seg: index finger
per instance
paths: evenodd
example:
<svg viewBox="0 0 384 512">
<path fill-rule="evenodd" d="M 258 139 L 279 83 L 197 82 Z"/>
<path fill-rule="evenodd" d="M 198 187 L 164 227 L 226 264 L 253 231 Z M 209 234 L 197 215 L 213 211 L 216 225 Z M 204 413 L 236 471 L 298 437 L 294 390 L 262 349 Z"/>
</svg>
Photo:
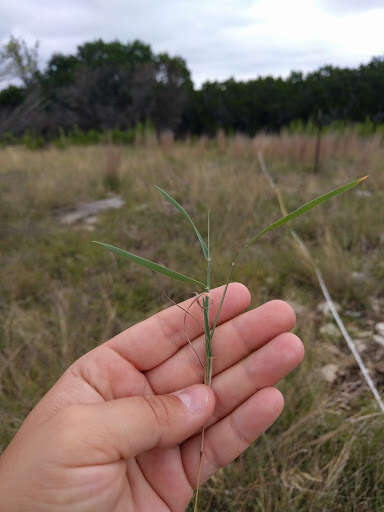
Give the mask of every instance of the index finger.
<svg viewBox="0 0 384 512">
<path fill-rule="evenodd" d="M 173 355 L 190 340 L 194 339 L 202 334 L 204 330 L 203 311 L 196 297 L 183 302 L 178 305 L 172 306 L 133 326 L 119 334 L 107 342 L 102 346 L 111 348 L 141 371 L 147 371 L 159 365 Z M 231 283 L 228 287 L 218 322 L 220 324 L 233 318 L 244 311 L 250 304 L 250 294 L 247 288 L 239 283 Z M 210 321 L 212 326 L 225 286 L 210 290 Z"/>
</svg>

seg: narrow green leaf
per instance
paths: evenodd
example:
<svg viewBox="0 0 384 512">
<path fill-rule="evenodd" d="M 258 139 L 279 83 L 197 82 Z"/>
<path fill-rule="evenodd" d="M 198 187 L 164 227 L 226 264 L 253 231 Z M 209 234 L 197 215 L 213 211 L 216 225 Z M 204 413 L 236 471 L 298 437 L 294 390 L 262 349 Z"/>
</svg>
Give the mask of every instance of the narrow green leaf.
<svg viewBox="0 0 384 512">
<path fill-rule="evenodd" d="M 179 212 L 190 222 L 201 245 L 205 259 L 208 259 L 209 255 L 209 252 L 206 244 L 200 233 L 197 228 L 192 219 L 185 209 L 169 194 L 161 188 L 155 184 L 155 187 L 172 205 L 176 207 Z"/>
<path fill-rule="evenodd" d="M 225 287 L 220 301 L 218 310 L 211 329 L 211 337 L 212 339 L 217 325 L 218 320 L 219 320 L 224 300 L 230 283 L 230 280 L 232 276 L 234 266 L 232 264 L 231 269 L 229 275 L 225 284 Z"/>
<path fill-rule="evenodd" d="M 250 246 L 264 234 L 267 232 L 288 222 L 327 200 L 348 190 L 358 185 L 359 183 L 367 178 L 367 175 L 346 185 L 337 188 L 306 203 L 292 212 L 286 215 L 270 225 L 263 230 L 245 244 L 244 249 Z"/>
<path fill-rule="evenodd" d="M 176 280 L 178 280 L 191 283 L 200 287 L 205 288 L 205 284 L 202 282 L 193 278 L 167 268 L 161 265 L 117 247 L 103 242 L 93 241 L 95 243 L 103 247 L 136 263 L 151 270 L 165 275 Z"/>
<path fill-rule="evenodd" d="M 211 333 L 209 325 L 209 296 L 207 295 L 203 297 L 203 301 L 204 323 L 204 328 L 206 341 L 206 345 L 207 355 L 209 356 L 213 354 L 210 352 L 211 348 L 210 344 L 211 340 Z"/>
</svg>

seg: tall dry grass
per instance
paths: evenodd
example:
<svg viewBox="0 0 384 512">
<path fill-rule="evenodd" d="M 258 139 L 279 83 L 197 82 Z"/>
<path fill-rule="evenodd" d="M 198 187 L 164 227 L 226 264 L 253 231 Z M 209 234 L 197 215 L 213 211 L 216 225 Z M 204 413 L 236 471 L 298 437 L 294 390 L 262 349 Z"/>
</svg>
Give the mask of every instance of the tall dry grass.
<svg viewBox="0 0 384 512">
<path fill-rule="evenodd" d="M 359 340 L 362 354 L 380 391 L 384 388 L 383 349 L 371 339 L 376 325 L 384 316 L 383 280 L 384 276 L 383 250 L 384 148 L 380 138 L 359 138 L 353 133 L 344 136 L 326 135 L 322 141 L 320 173 L 312 173 L 316 138 L 284 134 L 280 136 L 260 135 L 252 139 L 240 135 L 185 143 L 146 141 L 131 147 L 98 146 L 60 150 L 52 148 L 33 152 L 15 146 L 0 151 L 0 402 L 1 419 L 0 446 L 5 446 L 29 410 L 73 360 L 102 341 L 168 304 L 165 293 L 175 301 L 194 291 L 98 251 L 91 243 L 92 239 L 105 240 L 196 277 L 205 270 L 200 267 L 200 253 L 193 235 L 176 212 L 167 206 L 151 185 L 156 183 L 184 203 L 204 235 L 207 203 L 212 217 L 213 284 L 223 283 L 243 225 L 246 237 L 281 216 L 276 199 L 258 168 L 257 151 L 261 150 L 290 210 L 319 194 L 364 174 L 370 174 L 365 186 L 309 213 L 294 225 L 318 263 L 350 333 Z M 305 265 L 287 230 L 275 231 L 245 254 L 234 275 L 251 288 L 254 306 L 273 297 L 291 301 L 299 316 L 296 330 L 306 344 L 306 358 L 302 366 L 280 385 L 286 400 L 286 409 L 278 423 L 229 468 L 220 471 L 203 489 L 202 496 L 205 510 L 268 511 L 384 511 L 384 477 L 382 469 L 383 421 L 342 339 L 320 329 L 330 321 L 317 307 L 323 300 L 312 270 Z M 124 208 L 101 213 L 91 233 L 83 223 L 65 227 L 58 222 L 59 214 L 81 202 L 104 198 L 116 192 L 125 200 Z M 321 369 L 331 363 L 338 367 L 335 381 L 326 382 Z"/>
</svg>

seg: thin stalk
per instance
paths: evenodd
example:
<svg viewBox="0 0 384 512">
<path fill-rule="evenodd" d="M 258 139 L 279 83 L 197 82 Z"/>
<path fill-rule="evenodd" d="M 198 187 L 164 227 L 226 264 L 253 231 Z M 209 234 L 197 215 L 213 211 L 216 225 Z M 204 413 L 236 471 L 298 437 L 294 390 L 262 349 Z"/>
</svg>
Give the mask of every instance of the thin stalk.
<svg viewBox="0 0 384 512">
<path fill-rule="evenodd" d="M 209 295 L 211 287 L 211 266 L 210 243 L 210 214 L 208 210 L 207 229 L 207 253 L 206 290 L 207 294 L 203 298 L 202 302 L 204 319 L 205 345 L 206 353 L 205 364 L 204 383 L 211 388 L 212 378 L 212 363 L 213 359 L 212 354 L 212 338 L 213 332 L 210 327 L 209 320 L 209 312 L 210 300 Z M 201 435 L 200 456 L 194 504 L 194 512 L 198 512 L 198 502 L 200 485 L 201 473 L 203 463 L 204 451 L 205 425 L 203 426 Z"/>
<path fill-rule="evenodd" d="M 209 293 L 211 286 L 211 265 L 210 244 L 210 213 L 208 209 L 207 236 L 207 270 L 206 285 L 206 289 L 208 293 Z"/>
<path fill-rule="evenodd" d="M 209 324 L 209 294 L 203 298 L 204 323 L 205 337 L 206 358 L 205 367 L 205 371 L 204 382 L 207 386 L 211 387 L 212 379 L 212 363 L 213 359 L 212 354 L 212 343 L 211 332 Z M 197 482 L 195 495 L 194 506 L 194 512 L 198 512 L 198 503 L 200 484 L 202 467 L 203 463 L 204 453 L 205 425 L 202 430 L 200 449 L 200 458 L 197 478 Z"/>
<path fill-rule="evenodd" d="M 212 339 L 211 332 L 209 324 L 209 295 L 206 295 L 203 299 L 204 322 L 205 336 L 206 359 L 205 380 L 205 384 L 209 386 L 211 385 L 212 373 Z"/>
<path fill-rule="evenodd" d="M 206 353 L 206 360 L 205 383 L 206 385 L 211 386 L 212 372 L 212 338 L 213 334 L 210 327 L 209 320 L 209 312 L 210 300 L 209 295 L 211 287 L 211 266 L 210 243 L 210 213 L 208 210 L 207 225 L 207 272 L 206 285 L 207 295 L 203 298 L 204 320 L 205 337 Z"/>
<path fill-rule="evenodd" d="M 211 267 L 210 244 L 210 217 L 208 212 L 207 262 L 207 278 L 206 289 L 207 295 L 203 298 L 202 305 L 203 303 L 204 322 L 205 340 L 206 356 L 204 382 L 207 386 L 211 387 L 212 381 L 213 362 L 212 347 L 212 340 L 221 312 L 223 304 L 225 298 L 235 265 L 242 251 L 245 247 L 240 248 L 237 252 L 232 262 L 230 271 L 226 281 L 224 290 L 221 297 L 218 310 L 211 328 L 209 324 L 209 296 L 211 281 Z M 200 459 L 197 478 L 197 482 L 194 503 L 194 512 L 198 512 L 198 503 L 201 475 L 204 453 L 205 425 L 202 430 L 202 433 L 200 449 Z"/>
<path fill-rule="evenodd" d="M 209 312 L 210 300 L 209 295 L 211 287 L 211 266 L 210 243 L 210 213 L 208 210 L 207 225 L 207 270 L 206 285 L 207 295 L 203 299 L 204 321 L 205 338 L 206 352 L 206 360 L 205 383 L 206 385 L 211 386 L 212 372 L 212 338 L 213 334 L 210 327 L 209 320 Z"/>
</svg>

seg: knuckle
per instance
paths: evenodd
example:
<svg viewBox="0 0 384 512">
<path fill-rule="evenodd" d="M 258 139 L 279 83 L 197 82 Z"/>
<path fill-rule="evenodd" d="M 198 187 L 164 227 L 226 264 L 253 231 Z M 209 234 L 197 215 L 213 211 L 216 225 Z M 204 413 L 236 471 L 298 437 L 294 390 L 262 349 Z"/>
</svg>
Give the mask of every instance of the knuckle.
<svg viewBox="0 0 384 512">
<path fill-rule="evenodd" d="M 229 416 L 229 424 L 232 431 L 235 437 L 240 443 L 244 445 L 244 449 L 248 448 L 248 447 L 253 441 L 253 439 L 248 438 L 241 428 L 239 426 L 236 421 L 236 417 L 233 414 Z"/>
<path fill-rule="evenodd" d="M 158 397 L 147 395 L 149 396 L 143 396 L 144 401 L 150 410 L 156 423 L 161 429 L 165 429 L 169 427 L 171 423 L 171 416 L 170 409 L 168 401 L 172 397 Z"/>
<path fill-rule="evenodd" d="M 222 418 L 228 413 L 228 396 L 225 392 L 225 394 L 219 392 L 215 392 L 215 406 L 214 411 L 208 423 L 209 425 L 215 423 Z"/>
<path fill-rule="evenodd" d="M 226 462 L 221 452 L 218 447 L 211 439 L 206 437 L 205 441 L 204 450 L 204 456 L 210 466 L 210 472 L 214 473 L 215 472 L 226 465 Z"/>
</svg>

